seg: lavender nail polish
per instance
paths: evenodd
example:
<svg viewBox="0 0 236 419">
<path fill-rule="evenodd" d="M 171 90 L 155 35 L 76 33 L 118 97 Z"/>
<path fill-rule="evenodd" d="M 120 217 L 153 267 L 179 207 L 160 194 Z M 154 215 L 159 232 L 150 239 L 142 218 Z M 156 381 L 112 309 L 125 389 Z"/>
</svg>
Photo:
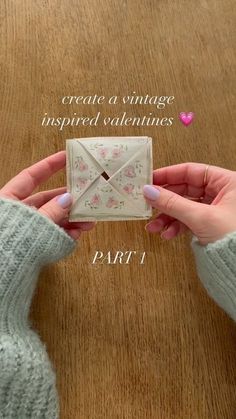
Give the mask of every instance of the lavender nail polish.
<svg viewBox="0 0 236 419">
<path fill-rule="evenodd" d="M 60 195 L 57 199 L 57 201 L 60 206 L 65 209 L 65 208 L 69 207 L 72 203 L 72 197 L 70 193 L 66 193 L 62 195 Z"/>
<path fill-rule="evenodd" d="M 159 197 L 160 193 L 160 191 L 158 189 L 151 185 L 144 185 L 143 190 L 144 195 L 147 199 L 155 201 L 153 200 L 155 200 Z"/>
</svg>

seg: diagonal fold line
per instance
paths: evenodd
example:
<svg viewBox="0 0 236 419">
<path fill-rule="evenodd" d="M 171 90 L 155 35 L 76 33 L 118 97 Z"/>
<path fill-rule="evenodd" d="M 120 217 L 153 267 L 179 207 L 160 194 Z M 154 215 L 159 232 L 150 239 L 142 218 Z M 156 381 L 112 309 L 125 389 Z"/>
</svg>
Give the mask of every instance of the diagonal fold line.
<svg viewBox="0 0 236 419">
<path fill-rule="evenodd" d="M 143 144 L 132 157 L 124 164 L 121 167 L 118 171 L 109 178 L 108 183 L 113 186 L 114 189 L 118 191 L 121 195 L 127 199 L 128 199 L 124 192 L 115 186 L 112 182 L 113 178 L 135 159 L 139 154 L 142 150 L 143 148 L 147 149 L 147 144 Z M 138 207 L 140 211 L 143 211 L 143 208 L 140 207 L 138 202 L 133 202 L 133 199 L 132 202 L 130 204 L 136 208 Z"/>
<path fill-rule="evenodd" d="M 75 140 L 83 149 L 86 154 L 87 155 L 88 155 L 91 160 L 97 164 L 100 168 L 101 173 L 98 173 L 98 174 L 90 184 L 86 187 L 78 198 L 74 201 L 73 206 L 81 199 L 84 194 L 94 183 L 101 175 L 102 172 L 104 172 L 104 169 L 102 167 L 92 155 L 87 151 L 86 147 L 84 147 L 80 141 Z M 72 151 L 72 158 L 73 156 L 73 149 Z"/>
<path fill-rule="evenodd" d="M 89 157 L 100 167 L 101 172 L 100 174 L 105 171 L 105 168 L 101 165 L 102 164 L 95 159 L 95 158 L 87 149 L 83 144 L 82 142 L 78 141 L 77 141 L 81 146 Z"/>
<path fill-rule="evenodd" d="M 141 146 L 140 147 L 133 156 L 120 167 L 109 179 L 110 180 L 114 179 L 112 178 L 114 177 L 121 171 L 129 164 L 133 161 L 140 152 L 143 149 L 141 148 L 146 148 L 147 146 L 147 144 L 145 144 Z"/>
<path fill-rule="evenodd" d="M 76 200 L 73 204 L 73 206 L 78 205 L 79 202 L 84 195 L 101 176 L 107 184 L 108 182 L 109 186 L 111 186 L 113 190 L 121 196 L 123 200 L 125 200 L 131 208 L 135 210 L 136 213 L 137 209 L 141 211 L 144 210 L 140 208 L 137 202 L 131 202 L 128 198 L 119 188 L 115 187 L 112 183 L 112 179 L 121 171 L 135 159 L 137 155 L 139 155 L 140 151 L 147 148 L 148 141 L 144 144 L 139 147 L 135 154 L 118 169 L 109 179 L 105 179 L 102 175 L 103 172 L 106 172 L 106 170 L 94 157 L 86 148 L 80 141 L 74 140 L 83 148 L 86 153 L 91 159 L 93 161 L 100 167 L 101 173 L 84 189 L 82 193 Z"/>
</svg>

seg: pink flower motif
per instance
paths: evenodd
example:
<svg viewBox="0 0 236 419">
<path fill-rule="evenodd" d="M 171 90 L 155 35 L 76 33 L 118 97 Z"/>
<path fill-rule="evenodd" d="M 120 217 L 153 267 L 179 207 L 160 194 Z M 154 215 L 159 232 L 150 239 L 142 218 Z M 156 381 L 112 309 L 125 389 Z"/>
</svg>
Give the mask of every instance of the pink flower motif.
<svg viewBox="0 0 236 419">
<path fill-rule="evenodd" d="M 108 149 L 104 147 L 103 147 L 99 149 L 98 152 L 101 158 L 105 159 L 108 153 Z"/>
<path fill-rule="evenodd" d="M 131 165 L 127 166 L 124 170 L 124 174 L 126 177 L 130 177 L 132 178 L 136 176 L 136 175 L 135 171 L 134 166 Z"/>
<path fill-rule="evenodd" d="M 77 157 L 77 161 L 76 162 L 75 167 L 78 168 L 79 171 L 84 171 L 88 170 L 88 166 L 84 161 L 82 156 L 78 156 L 80 157 Z"/>
<path fill-rule="evenodd" d="M 80 162 L 79 165 L 79 171 L 84 171 L 88 170 L 88 165 L 86 163 L 82 162 Z"/>
<path fill-rule="evenodd" d="M 119 158 L 121 155 L 123 151 L 124 150 L 120 147 L 121 148 L 118 148 L 117 147 L 113 149 L 112 152 L 112 157 L 115 158 Z"/>
<path fill-rule="evenodd" d="M 120 203 L 112 197 L 110 197 L 107 202 L 106 205 L 106 207 L 111 208 L 118 205 Z"/>
<path fill-rule="evenodd" d="M 76 186 L 82 189 L 83 188 L 85 187 L 88 181 L 88 180 L 87 178 L 79 177 L 78 176 Z"/>
<path fill-rule="evenodd" d="M 127 194 L 131 194 L 133 192 L 134 186 L 133 184 L 129 183 L 130 184 L 126 184 L 123 188 L 123 189 Z"/>
<path fill-rule="evenodd" d="M 90 203 L 95 206 L 99 205 L 101 201 L 100 195 L 96 194 L 91 198 Z"/>
</svg>

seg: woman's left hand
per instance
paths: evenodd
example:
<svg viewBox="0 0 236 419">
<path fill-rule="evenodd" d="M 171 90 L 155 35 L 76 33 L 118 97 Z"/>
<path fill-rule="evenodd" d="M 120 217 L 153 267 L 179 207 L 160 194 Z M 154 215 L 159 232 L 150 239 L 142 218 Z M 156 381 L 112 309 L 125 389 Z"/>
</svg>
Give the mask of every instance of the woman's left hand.
<svg viewBox="0 0 236 419">
<path fill-rule="evenodd" d="M 66 192 L 66 187 L 62 187 L 32 194 L 36 188 L 58 171 L 65 167 L 66 163 L 66 155 L 65 151 L 60 151 L 46 158 L 23 170 L 0 189 L 0 197 L 21 201 L 27 205 L 32 206 L 38 210 L 38 212 L 47 217 L 66 231 L 66 233 L 76 240 L 78 239 L 83 231 L 87 231 L 93 228 L 95 224 L 94 222 L 68 222 L 68 216 L 73 200 L 71 194 Z"/>
</svg>

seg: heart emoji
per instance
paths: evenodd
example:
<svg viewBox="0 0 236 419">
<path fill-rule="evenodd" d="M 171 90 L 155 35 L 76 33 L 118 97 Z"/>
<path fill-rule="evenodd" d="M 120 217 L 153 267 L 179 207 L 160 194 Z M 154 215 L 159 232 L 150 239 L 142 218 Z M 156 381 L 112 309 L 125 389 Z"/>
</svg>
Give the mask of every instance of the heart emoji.
<svg viewBox="0 0 236 419">
<path fill-rule="evenodd" d="M 194 113 L 192 112 L 182 112 L 179 114 L 179 118 L 182 123 L 186 126 L 190 125 L 193 121 L 194 117 Z"/>
</svg>

